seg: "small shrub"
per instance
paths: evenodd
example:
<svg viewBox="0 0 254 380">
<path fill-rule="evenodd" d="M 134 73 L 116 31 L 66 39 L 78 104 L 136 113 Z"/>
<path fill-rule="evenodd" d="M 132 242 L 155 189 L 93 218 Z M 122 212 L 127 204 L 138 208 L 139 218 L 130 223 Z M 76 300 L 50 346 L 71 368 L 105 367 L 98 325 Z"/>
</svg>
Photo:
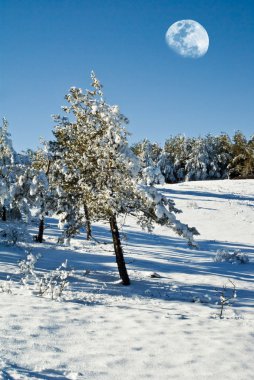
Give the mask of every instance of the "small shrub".
<svg viewBox="0 0 254 380">
<path fill-rule="evenodd" d="M 5 281 L 3 281 L 0 285 L 0 290 L 3 294 L 4 293 L 12 294 L 12 281 L 10 276 L 8 275 Z"/>
<path fill-rule="evenodd" d="M 41 256 L 40 254 L 36 255 L 32 254 L 31 251 L 27 251 L 26 250 L 27 254 L 26 258 L 18 263 L 19 271 L 22 275 L 21 282 L 24 285 L 31 285 L 35 292 L 41 296 L 50 296 L 51 299 L 58 299 L 58 300 L 62 297 L 63 291 L 68 287 L 69 283 L 68 279 L 73 272 L 68 266 L 67 260 L 61 264 L 58 268 L 48 273 L 42 274 L 38 273 L 35 269 L 35 265 Z"/>
<path fill-rule="evenodd" d="M 229 301 L 237 298 L 236 287 L 236 285 L 230 280 L 228 281 L 232 284 L 232 289 L 227 289 L 229 288 L 225 285 L 224 285 L 219 298 L 220 302 L 219 301 L 220 307 L 220 311 L 219 318 L 222 319 L 223 319 L 223 315 L 224 307 L 227 305 L 229 305 Z"/>
<path fill-rule="evenodd" d="M 46 295 L 50 296 L 52 300 L 55 299 L 60 299 L 62 295 L 64 290 L 68 287 L 69 283 L 68 279 L 72 273 L 73 272 L 69 267 L 68 269 L 67 259 L 65 262 L 60 265 L 57 269 L 45 274 L 41 277 L 39 278 L 37 275 L 37 284 L 39 295 Z"/>
<path fill-rule="evenodd" d="M 247 254 L 239 250 L 235 250 L 232 252 L 231 252 L 227 250 L 218 250 L 214 259 L 215 262 L 227 262 L 232 263 L 245 264 L 249 262 L 249 258 Z"/>
<path fill-rule="evenodd" d="M 38 277 L 37 276 L 35 272 L 35 265 L 38 260 L 41 256 L 40 254 L 36 255 L 34 255 L 30 252 L 32 251 L 26 251 L 27 255 L 26 258 L 18 263 L 19 268 L 19 272 L 23 275 L 21 279 L 22 284 L 26 285 L 31 278 L 35 279 Z"/>
<path fill-rule="evenodd" d="M 12 222 L 8 223 L 6 222 L 4 223 L 0 223 L 0 241 L 5 244 L 10 245 L 15 245 L 19 242 L 29 241 L 30 240 L 30 236 L 28 232 L 25 224 L 21 222 Z"/>
</svg>

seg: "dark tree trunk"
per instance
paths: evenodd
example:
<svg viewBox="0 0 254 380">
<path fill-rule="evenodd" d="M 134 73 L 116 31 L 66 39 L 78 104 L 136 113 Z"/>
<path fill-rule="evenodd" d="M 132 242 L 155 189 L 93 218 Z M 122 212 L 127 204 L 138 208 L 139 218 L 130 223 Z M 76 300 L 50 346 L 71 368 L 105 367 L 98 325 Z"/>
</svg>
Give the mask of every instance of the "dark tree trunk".
<svg viewBox="0 0 254 380">
<path fill-rule="evenodd" d="M 7 213 L 6 208 L 7 207 L 3 206 L 2 211 L 2 221 L 6 221 L 7 219 Z"/>
<path fill-rule="evenodd" d="M 120 237 L 118 228 L 117 223 L 116 216 L 112 215 L 109 220 L 113 241 L 115 254 L 116 256 L 116 262 L 117 264 L 120 277 L 122 280 L 123 285 L 130 285 L 130 281 L 126 267 Z"/>
<path fill-rule="evenodd" d="M 39 229 L 38 233 L 37 238 L 36 240 L 40 243 L 44 242 L 43 241 L 44 225 L 44 217 L 41 217 L 39 225 Z"/>
<path fill-rule="evenodd" d="M 45 228 L 44 221 L 44 216 L 41 216 L 40 218 L 38 234 L 36 237 L 36 242 L 37 240 L 40 244 L 41 243 L 43 242 L 44 228 Z M 44 202 L 43 198 L 43 194 L 41 191 L 41 197 L 42 201 L 41 208 L 41 212 L 45 212 Z M 48 161 L 48 163 L 47 168 L 45 173 L 48 178 L 51 162 L 52 161 Z"/>
<path fill-rule="evenodd" d="M 92 234 L 90 218 L 88 209 L 86 204 L 84 204 L 84 210 L 86 221 L 86 230 L 87 240 L 91 240 Z"/>
</svg>

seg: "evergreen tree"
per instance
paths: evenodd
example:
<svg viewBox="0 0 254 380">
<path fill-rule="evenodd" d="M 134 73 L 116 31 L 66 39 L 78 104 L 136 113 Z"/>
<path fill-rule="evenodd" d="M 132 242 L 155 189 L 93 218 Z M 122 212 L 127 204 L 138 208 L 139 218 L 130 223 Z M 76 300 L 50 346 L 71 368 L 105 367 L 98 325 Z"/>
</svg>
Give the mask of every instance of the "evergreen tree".
<svg viewBox="0 0 254 380">
<path fill-rule="evenodd" d="M 31 154 L 30 155 L 32 168 L 42 175 L 44 179 L 44 185 L 37 189 L 38 194 L 37 199 L 37 214 L 39 221 L 38 233 L 36 237 L 36 240 L 41 243 L 43 242 L 43 238 L 45 226 L 45 216 L 50 215 L 57 211 L 57 196 L 56 189 L 52 186 L 50 186 L 51 182 L 50 180 L 52 163 L 54 158 L 49 152 L 47 143 L 43 140 L 43 149 L 39 149 Z"/>
<path fill-rule="evenodd" d="M 29 222 L 31 215 L 31 208 L 41 209 L 42 196 L 47 190 L 48 184 L 44 172 L 32 167 L 31 162 L 32 155 L 30 151 L 29 154 L 19 154 L 14 150 L 8 129 L 8 123 L 4 118 L 3 125 L 0 129 L 0 198 L 2 209 L 2 220 L 5 221 L 8 219 L 23 219 L 24 222 Z"/>
<path fill-rule="evenodd" d="M 85 203 L 89 214 L 89 220 L 105 220 L 109 221 L 119 274 L 124 285 L 129 285 L 130 281 L 127 272 L 118 227 L 117 219 L 120 214 L 129 214 L 136 215 L 141 225 L 150 229 L 154 222 L 170 226 L 179 234 L 187 238 L 191 245 L 193 241 L 193 236 L 197 231 L 178 221 L 174 214 L 179 211 L 174 206 L 174 202 L 168 200 L 160 194 L 151 186 L 142 185 L 138 180 L 137 175 L 140 169 L 138 160 L 128 145 L 127 138 L 128 134 L 125 127 L 128 121 L 120 112 L 118 106 L 111 106 L 105 102 L 102 91 L 102 86 L 92 72 L 92 90 L 87 90 L 84 94 L 80 88 L 71 88 L 66 98 L 70 105 L 63 107 L 65 112 L 70 113 L 75 120 L 71 121 L 66 117 L 55 116 L 54 118 L 57 124 L 54 130 L 55 140 L 50 143 L 51 153 L 55 156 L 52 180 L 59 193 L 61 201 L 59 211 L 69 223 L 68 227 L 71 231 L 70 236 L 78 231 L 80 223 L 80 211 Z"/>
<path fill-rule="evenodd" d="M 6 221 L 11 212 L 13 200 L 15 194 L 16 178 L 20 169 L 20 162 L 19 158 L 12 145 L 12 141 L 10 135 L 8 131 L 8 122 L 4 117 L 2 127 L 0 127 L 0 193 L 1 215 L 2 221 Z"/>
<path fill-rule="evenodd" d="M 232 143 L 230 138 L 227 134 L 223 133 L 222 134 L 216 137 L 216 144 L 217 148 L 216 152 L 216 156 L 218 164 L 219 178 L 223 179 L 228 178 L 229 173 L 229 169 L 228 167 L 230 162 L 232 158 Z"/>
<path fill-rule="evenodd" d="M 151 143 L 148 139 L 144 139 L 144 140 L 138 143 L 133 145 L 131 148 L 135 154 L 136 154 L 140 161 L 140 170 L 139 175 L 142 180 L 148 185 L 158 184 L 162 184 L 166 181 L 161 171 L 161 156 L 162 150 L 160 146 L 156 143 Z"/>
<path fill-rule="evenodd" d="M 236 178 L 241 177 L 239 178 L 254 177 L 254 159 L 253 138 L 249 142 L 241 131 L 237 131 L 233 137 L 232 152 L 232 160 L 229 165 L 229 174 L 230 178 Z"/>
<path fill-rule="evenodd" d="M 191 140 L 193 141 L 190 154 L 185 166 L 186 174 L 186 180 L 196 180 L 217 179 L 224 175 L 223 170 L 223 166 L 225 158 L 223 155 L 222 147 L 220 145 L 220 140 L 210 134 L 203 138 L 201 137 Z"/>
<path fill-rule="evenodd" d="M 171 174 L 172 182 L 184 181 L 186 176 L 186 163 L 189 158 L 193 143 L 193 139 L 188 138 L 183 135 L 179 135 L 175 136 L 172 136 L 168 139 L 166 141 L 164 146 L 164 150 L 168 157 L 170 163 L 173 167 L 173 175 Z M 173 179 L 174 176 L 175 181 Z"/>
<path fill-rule="evenodd" d="M 176 182 L 174 166 L 174 164 L 172 160 L 172 156 L 163 149 L 161 153 L 159 158 L 158 165 L 160 167 L 160 171 L 163 176 L 166 183 L 172 183 Z"/>
<path fill-rule="evenodd" d="M 185 171 L 186 173 L 185 180 L 189 181 L 190 180 L 203 180 L 207 179 L 208 173 L 207 167 L 209 164 L 209 158 L 206 144 L 205 143 L 204 139 L 200 138 L 193 140 L 193 145 L 192 143 L 191 151 L 185 165 Z"/>
</svg>

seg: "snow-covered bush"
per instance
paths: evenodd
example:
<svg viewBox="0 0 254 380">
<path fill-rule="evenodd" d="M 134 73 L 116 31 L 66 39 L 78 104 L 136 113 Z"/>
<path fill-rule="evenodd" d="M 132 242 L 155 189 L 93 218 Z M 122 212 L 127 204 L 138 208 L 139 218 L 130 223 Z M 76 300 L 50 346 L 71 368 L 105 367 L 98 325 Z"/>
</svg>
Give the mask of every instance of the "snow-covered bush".
<svg viewBox="0 0 254 380">
<path fill-rule="evenodd" d="M 21 282 L 23 285 L 30 286 L 35 290 L 35 293 L 41 296 L 50 296 L 51 299 L 59 300 L 62 296 L 63 292 L 69 285 L 68 279 L 73 272 L 73 270 L 68 267 L 67 259 L 57 268 L 47 273 L 43 274 L 36 272 L 35 267 L 38 260 L 42 256 L 39 254 L 35 255 L 30 251 L 26 251 L 27 255 L 26 258 L 18 263 L 19 271 L 22 275 Z"/>
<path fill-rule="evenodd" d="M 11 245 L 15 245 L 19 242 L 26 242 L 31 240 L 31 237 L 27 229 L 27 225 L 24 223 L 20 221 L 21 222 L 0 222 L 0 242 L 4 244 Z"/>
<path fill-rule="evenodd" d="M 238 250 L 234 250 L 233 252 L 229 252 L 231 251 L 224 249 L 226 250 L 218 250 L 214 259 L 215 262 L 227 262 L 232 263 L 245 264 L 249 262 L 249 258 L 247 254 Z"/>
<path fill-rule="evenodd" d="M 40 254 L 36 255 L 32 254 L 31 251 L 26 251 L 27 255 L 25 259 L 20 261 L 18 264 L 19 268 L 19 272 L 20 272 L 22 276 L 21 281 L 22 284 L 26 285 L 31 278 L 36 280 L 37 276 L 35 272 L 35 265 L 41 256 Z"/>
<path fill-rule="evenodd" d="M 39 278 L 37 275 L 37 287 L 39 295 L 44 296 L 42 295 L 50 296 L 51 299 L 59 300 L 62 295 L 64 290 L 68 287 L 69 283 L 68 279 L 73 272 L 68 266 L 67 259 L 57 269 L 45 274 Z"/>
<path fill-rule="evenodd" d="M 0 292 L 5 293 L 11 294 L 12 292 L 12 283 L 13 285 L 11 277 L 8 275 L 5 281 L 2 281 L 0 284 Z"/>
</svg>

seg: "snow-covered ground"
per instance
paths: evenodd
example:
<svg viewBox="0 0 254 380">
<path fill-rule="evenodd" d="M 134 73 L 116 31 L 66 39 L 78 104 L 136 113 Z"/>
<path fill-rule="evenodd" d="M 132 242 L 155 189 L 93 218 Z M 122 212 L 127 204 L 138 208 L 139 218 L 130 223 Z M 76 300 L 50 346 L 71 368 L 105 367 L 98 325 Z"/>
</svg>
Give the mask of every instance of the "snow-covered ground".
<svg viewBox="0 0 254 380">
<path fill-rule="evenodd" d="M 46 242 L 42 244 L 30 243 L 33 253 L 42 255 L 35 266 L 38 272 L 48 271 L 55 268 L 66 259 L 74 271 L 70 279 L 70 285 L 60 302 L 36 295 L 31 286 L 20 286 L 17 261 L 25 258 L 24 244 L 14 247 L 0 245 L 0 278 L 3 291 L 0 295 L 1 308 L 0 317 L 0 366 L 2 379 L 96 379 L 100 380 L 141 379 L 166 380 L 170 379 L 253 380 L 254 367 L 254 180 L 234 181 L 225 180 L 182 183 L 160 187 L 163 193 L 174 199 L 178 207 L 183 210 L 180 219 L 199 230 L 198 249 L 190 249 L 184 240 L 178 237 L 166 228 L 156 227 L 153 234 L 148 234 L 135 225 L 135 220 L 128 218 L 122 231 L 126 236 L 124 247 L 127 265 L 132 282 L 131 286 L 125 287 L 119 284 L 112 246 L 102 242 L 110 242 L 108 226 L 99 224 L 94 227 L 94 236 L 102 243 L 86 242 L 83 235 L 72 241 L 70 248 L 56 245 L 58 234 L 56 219 L 47 220 Z M 232 251 L 236 249 L 247 254 L 250 260 L 247 264 L 217 262 L 213 260 L 218 250 Z M 237 296 L 224 310 L 223 319 L 219 319 L 221 290 L 226 286 L 225 296 L 231 296 L 233 283 L 236 287 Z M 12 284 L 4 284 L 7 275 L 11 276 Z M 150 277 L 153 272 L 161 277 Z M 9 285 L 12 293 L 6 291 Z"/>
</svg>

